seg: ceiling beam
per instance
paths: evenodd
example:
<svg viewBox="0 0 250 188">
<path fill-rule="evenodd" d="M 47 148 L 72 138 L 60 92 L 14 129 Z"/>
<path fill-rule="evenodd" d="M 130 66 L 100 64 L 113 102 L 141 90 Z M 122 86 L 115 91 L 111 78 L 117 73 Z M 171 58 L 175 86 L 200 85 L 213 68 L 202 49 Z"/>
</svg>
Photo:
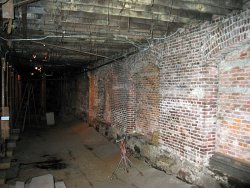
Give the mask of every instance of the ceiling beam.
<svg viewBox="0 0 250 188">
<path fill-rule="evenodd" d="M 84 13 L 94 13 L 92 14 L 98 13 L 104 15 L 108 20 L 110 15 L 124 17 L 137 18 L 151 20 L 156 20 L 168 22 L 177 22 L 184 23 L 197 22 L 197 20 L 205 20 L 208 18 L 207 17 L 196 13 L 196 12 L 185 14 L 187 15 L 183 16 L 182 17 L 183 11 L 172 11 L 168 8 L 159 7 L 158 10 L 148 10 L 148 8 L 142 9 L 139 11 L 131 9 L 121 9 L 112 7 L 108 7 L 104 5 L 91 5 L 71 3 L 63 3 L 63 2 L 59 4 L 51 4 L 47 5 L 50 9 L 49 11 L 52 13 L 58 11 L 58 10 L 71 11 L 80 11 Z"/>
<path fill-rule="evenodd" d="M 114 9 L 118 9 L 120 12 L 128 10 L 141 11 L 149 11 L 156 14 L 162 14 L 162 12 L 176 11 L 179 10 L 193 11 L 202 13 L 217 14 L 228 14 L 231 9 L 242 9 L 242 0 L 177 0 L 179 1 L 173 0 L 138 0 L 134 1 L 128 0 L 122 0 L 114 1 L 104 0 L 100 1 L 98 0 L 86 1 L 72 0 L 74 1 L 59 0 L 57 3 L 64 6 L 66 4 L 71 5 L 72 8 L 79 5 L 83 5 L 90 8 L 97 7 L 109 8 L 110 10 Z"/>
<path fill-rule="evenodd" d="M 241 9 L 242 4 L 242 0 L 176 0 L 153 0 L 155 1 L 149 0 L 136 0 L 137 5 L 138 4 L 151 5 L 158 5 L 171 7 L 175 9 L 191 10 L 198 11 L 206 12 L 214 14 L 218 13 L 214 11 L 222 11 L 222 13 L 226 13 L 224 9 Z M 131 0 L 118 0 L 119 2 L 126 3 L 131 3 Z M 94 0 L 95 2 L 99 0 Z M 216 10 L 214 9 L 219 8 Z"/>
<path fill-rule="evenodd" d="M 21 0 L 17 1 L 15 4 L 14 2 L 14 6 L 21 6 L 26 5 L 40 1 L 41 0 Z"/>
</svg>

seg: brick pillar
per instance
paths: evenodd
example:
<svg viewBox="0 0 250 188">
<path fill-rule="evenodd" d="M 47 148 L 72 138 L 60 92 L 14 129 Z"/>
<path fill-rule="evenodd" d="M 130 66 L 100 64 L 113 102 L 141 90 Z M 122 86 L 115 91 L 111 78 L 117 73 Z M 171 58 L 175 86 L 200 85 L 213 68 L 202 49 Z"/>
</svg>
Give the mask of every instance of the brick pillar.
<svg viewBox="0 0 250 188">
<path fill-rule="evenodd" d="M 128 91 L 128 96 L 127 113 L 127 131 L 128 133 L 132 133 L 135 129 L 135 117 L 136 111 L 135 113 L 136 107 L 136 99 L 135 86 L 133 80 L 133 78 L 131 78 L 130 80 L 129 78 Z"/>
</svg>

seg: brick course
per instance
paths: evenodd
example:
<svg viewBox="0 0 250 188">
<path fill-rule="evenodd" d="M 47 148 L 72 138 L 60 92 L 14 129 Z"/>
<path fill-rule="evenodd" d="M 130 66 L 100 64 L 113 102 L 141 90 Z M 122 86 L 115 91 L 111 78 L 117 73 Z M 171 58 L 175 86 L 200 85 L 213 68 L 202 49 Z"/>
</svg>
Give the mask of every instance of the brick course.
<svg viewBox="0 0 250 188">
<path fill-rule="evenodd" d="M 249 41 L 249 10 L 237 15 L 233 15 L 227 18 L 189 28 L 182 33 L 178 33 L 168 38 L 163 42 L 155 45 L 144 51 L 100 68 L 90 73 L 94 78 L 94 109 L 95 113 L 93 118 L 102 121 L 110 121 L 112 127 L 129 133 L 136 132 L 150 137 L 154 131 L 159 132 L 160 138 L 160 147 L 175 154 L 181 159 L 185 159 L 197 166 L 207 165 L 210 158 L 216 150 L 230 156 L 250 162 L 249 157 L 249 123 L 249 64 L 244 69 L 238 66 L 245 63 L 249 51 L 240 53 L 237 59 L 236 66 L 230 61 L 226 60 L 227 63 L 220 63 L 225 55 Z M 227 67 L 224 71 L 218 69 L 219 62 L 221 67 Z M 232 129 L 232 134 L 222 133 Z M 226 151 L 226 146 L 232 148 Z M 234 103 L 241 100 L 240 104 Z M 238 151 L 242 148 L 242 154 Z M 228 65 L 232 67 L 229 71 Z M 237 89 L 236 93 L 232 92 Z"/>
<path fill-rule="evenodd" d="M 227 55 L 223 61 L 219 64 L 220 72 L 219 83 L 220 87 L 218 97 L 218 121 L 217 138 L 216 151 L 222 153 L 226 155 L 246 162 L 250 162 L 250 47 L 244 47 L 239 50 L 238 49 Z"/>
</svg>

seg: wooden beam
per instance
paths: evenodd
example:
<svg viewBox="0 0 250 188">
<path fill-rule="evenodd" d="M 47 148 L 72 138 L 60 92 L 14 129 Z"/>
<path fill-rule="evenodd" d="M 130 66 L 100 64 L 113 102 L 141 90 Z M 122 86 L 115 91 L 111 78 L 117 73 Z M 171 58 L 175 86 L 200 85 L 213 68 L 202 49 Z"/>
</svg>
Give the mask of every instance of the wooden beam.
<svg viewBox="0 0 250 188">
<path fill-rule="evenodd" d="M 96 12 L 97 12 L 98 7 L 113 9 L 117 9 L 122 13 L 123 11 L 130 10 L 145 12 L 149 11 L 156 14 L 165 14 L 171 10 L 178 10 L 193 11 L 202 13 L 217 14 L 228 14 L 229 10 L 236 9 L 242 9 L 242 2 L 237 0 L 216 0 L 218 1 L 212 0 L 191 0 L 193 1 L 187 0 L 153 0 L 155 1 L 149 0 L 138 0 L 134 2 L 130 0 L 110 1 L 106 0 L 100 1 L 96 0 L 90 1 L 85 1 L 81 2 L 77 1 L 69 2 L 65 0 L 61 0 L 59 3 L 64 6 L 66 5 L 70 6 L 72 10 L 78 6 L 82 5 Z M 48 1 L 48 3 L 53 3 L 55 2 Z"/>
<path fill-rule="evenodd" d="M 24 0 L 20 1 L 14 4 L 14 6 L 21 6 L 33 3 L 40 1 L 41 0 Z"/>
<path fill-rule="evenodd" d="M 110 7 L 107 5 L 90 5 L 81 3 L 65 3 L 63 2 L 59 4 L 61 5 L 52 4 L 46 5 L 51 8 L 50 9 L 51 12 L 58 10 L 71 11 L 80 11 L 84 13 L 91 13 L 95 14 L 96 13 L 101 14 L 107 17 L 112 15 L 113 16 L 128 17 L 133 18 L 137 18 L 151 20 L 157 20 L 167 22 L 175 22 L 184 23 L 197 22 L 197 20 L 204 20 L 203 16 L 201 15 L 197 18 L 197 13 L 193 12 L 188 14 L 186 18 L 181 16 L 180 17 L 181 11 L 172 11 L 173 14 L 170 14 L 171 12 L 169 8 L 160 7 L 159 6 L 157 10 L 150 10 L 147 8 L 139 10 L 127 9 L 118 8 Z"/>
<path fill-rule="evenodd" d="M 23 38 L 27 38 L 27 5 L 24 4 L 24 6 L 23 4 L 21 8 L 22 12 L 22 26 Z"/>
</svg>

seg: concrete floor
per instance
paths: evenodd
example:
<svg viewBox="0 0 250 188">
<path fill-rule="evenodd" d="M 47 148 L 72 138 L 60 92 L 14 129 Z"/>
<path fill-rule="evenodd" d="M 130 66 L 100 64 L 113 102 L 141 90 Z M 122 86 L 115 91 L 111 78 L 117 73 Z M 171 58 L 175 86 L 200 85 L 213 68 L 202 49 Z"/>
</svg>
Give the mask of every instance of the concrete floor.
<svg viewBox="0 0 250 188">
<path fill-rule="evenodd" d="M 130 168 L 129 173 L 126 173 L 121 167 L 119 170 L 116 177 L 112 180 L 109 178 L 120 159 L 119 148 L 116 144 L 109 142 L 108 140 L 86 124 L 77 121 L 59 122 L 56 127 L 51 127 L 47 129 L 28 131 L 22 134 L 21 139 L 17 144 L 14 157 L 14 163 L 19 164 L 19 170 L 18 177 L 7 182 L 12 183 L 17 180 L 28 181 L 33 177 L 50 173 L 53 175 L 56 181 L 63 180 L 68 188 L 147 188 L 189 188 L 193 185 L 189 185 L 177 179 L 173 176 L 168 175 L 162 172 L 150 167 L 143 161 L 130 157 L 135 166 L 143 172 L 143 176 L 134 168 Z"/>
</svg>

